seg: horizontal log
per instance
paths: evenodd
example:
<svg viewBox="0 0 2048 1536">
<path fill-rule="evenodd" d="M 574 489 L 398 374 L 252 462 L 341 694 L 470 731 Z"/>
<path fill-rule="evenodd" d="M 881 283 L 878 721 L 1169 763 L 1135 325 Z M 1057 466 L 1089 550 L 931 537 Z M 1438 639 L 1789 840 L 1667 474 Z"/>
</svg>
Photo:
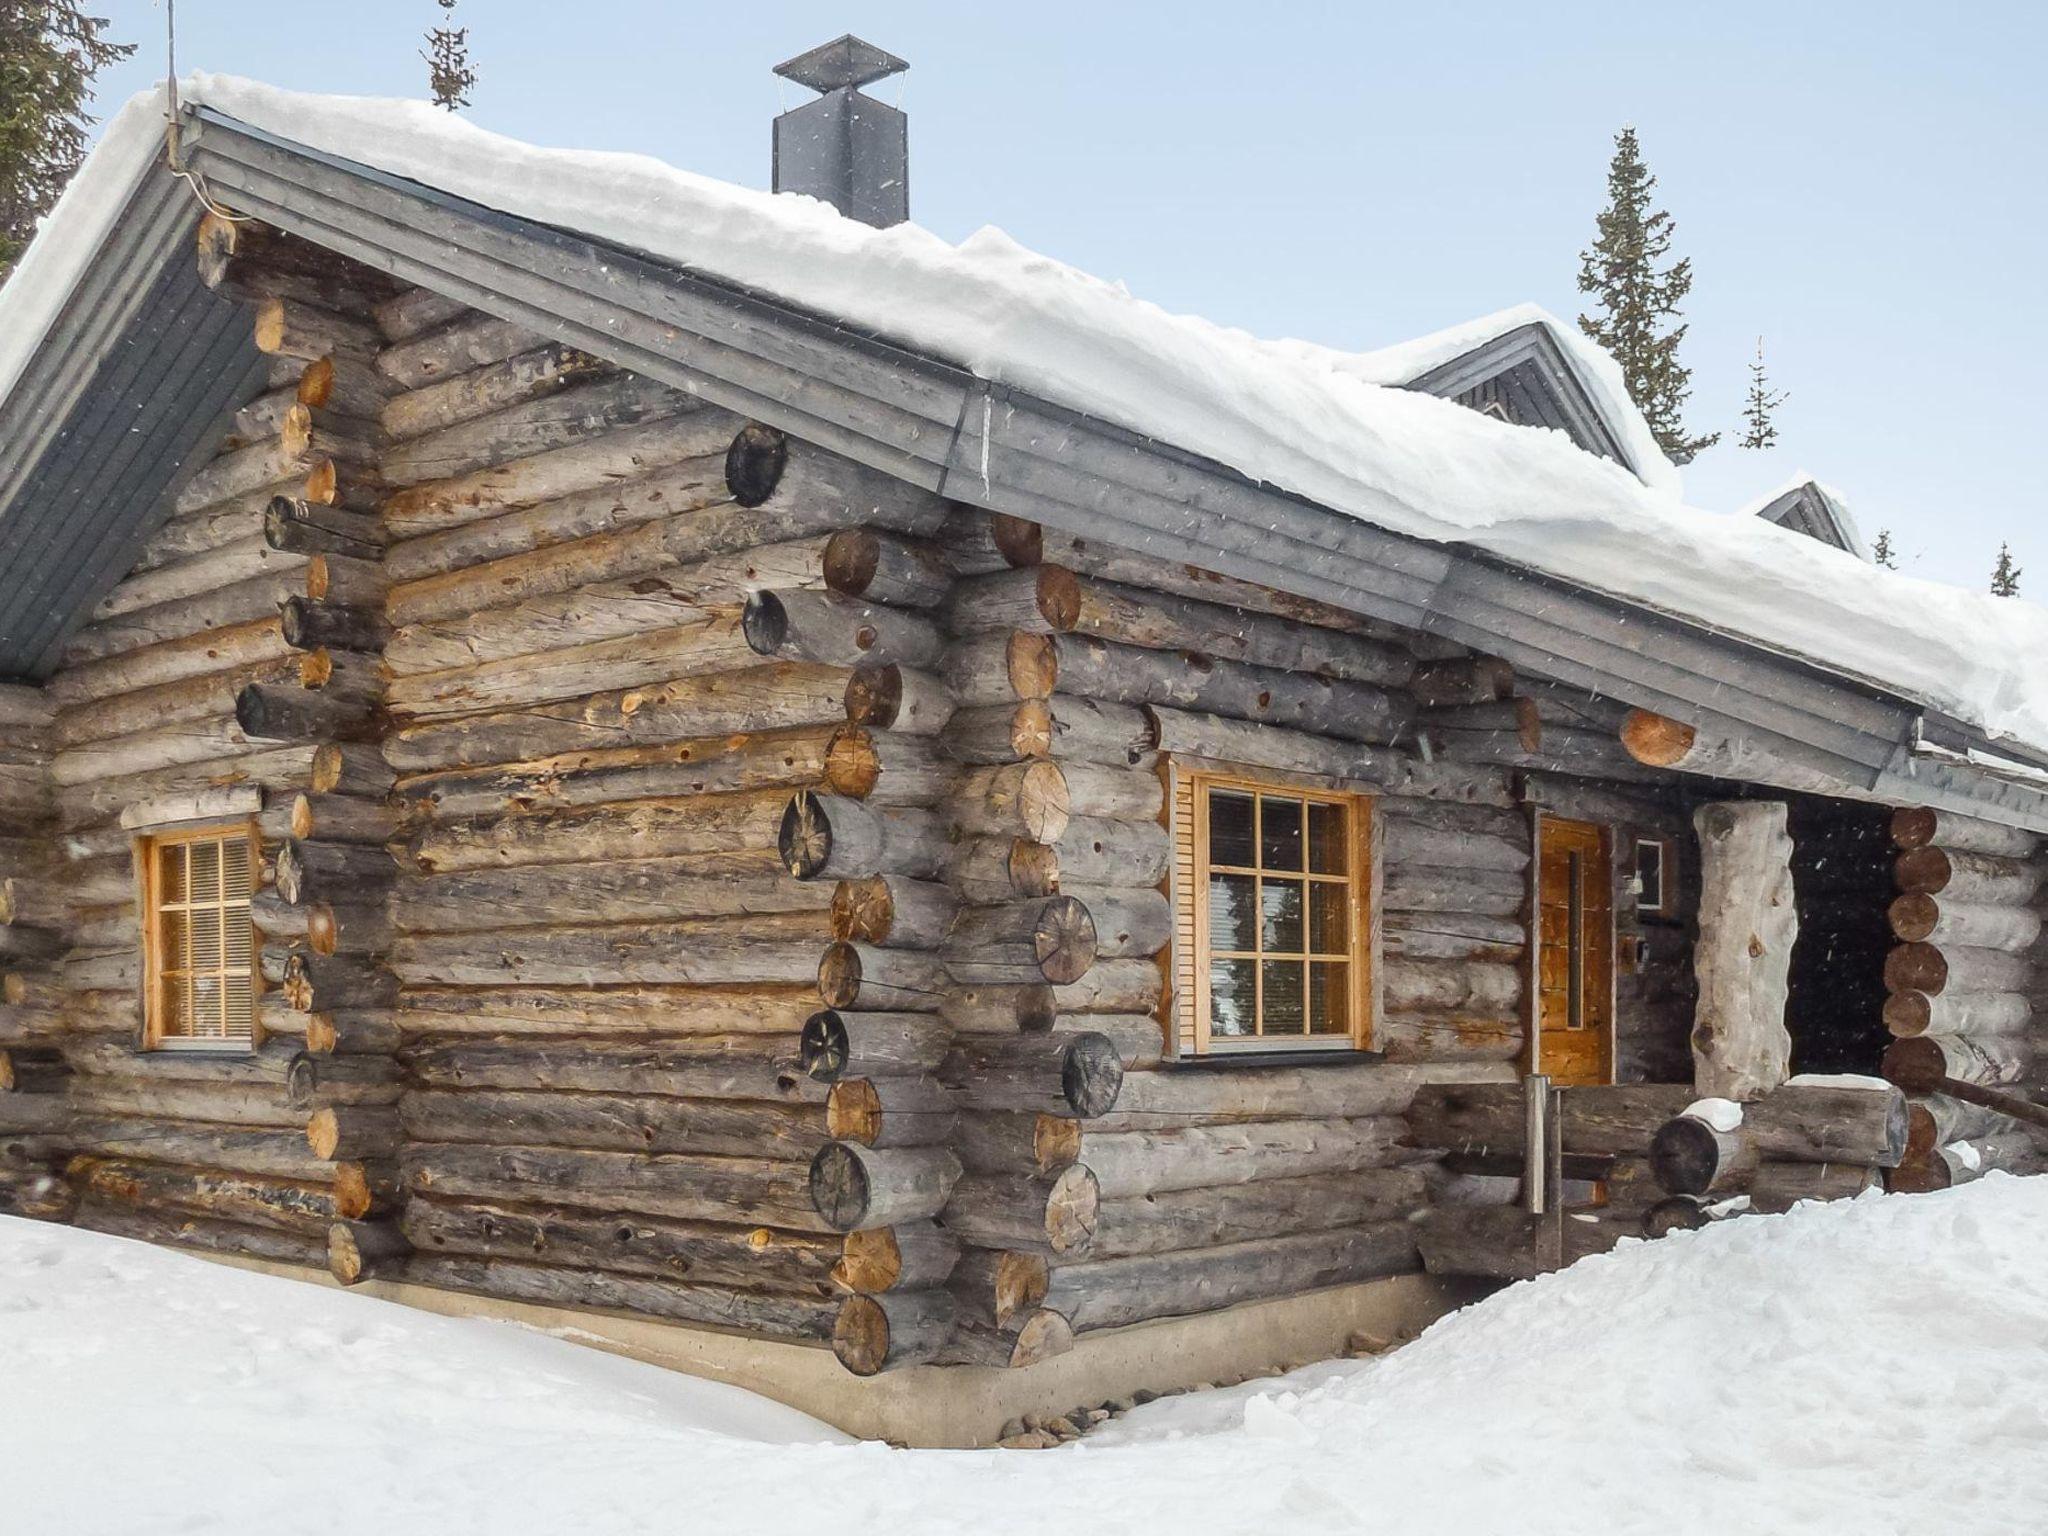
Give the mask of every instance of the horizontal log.
<svg viewBox="0 0 2048 1536">
<path fill-rule="evenodd" d="M 1941 947 L 1958 946 L 2019 952 L 2031 946 L 2042 933 L 2042 916 L 2022 907 L 1972 905 L 1925 893 L 1908 893 L 1898 896 L 1887 909 L 1893 936 L 1905 942 L 1929 942 Z"/>
<path fill-rule="evenodd" d="M 422 1198 L 408 1202 L 401 1228 L 413 1247 L 422 1253 L 515 1259 L 621 1273 L 651 1275 L 692 1283 L 789 1292 L 821 1298 L 834 1294 L 830 1277 L 841 1253 L 841 1241 L 821 1234 L 628 1214 L 601 1216 L 558 1210 L 549 1205 L 457 1202 Z"/>
<path fill-rule="evenodd" d="M 780 663 L 526 709 L 398 728 L 383 741 L 387 760 L 402 773 L 493 763 L 520 762 L 562 753 L 689 740 L 729 732 L 751 732 L 839 722 L 844 718 L 845 670 L 809 664 Z"/>
<path fill-rule="evenodd" d="M 407 1034 L 432 1034 L 464 1039 L 495 1036 L 540 1042 L 602 1034 L 637 1039 L 694 1038 L 707 1035 L 794 1036 L 819 1005 L 814 985 L 795 987 L 503 987 L 482 989 L 407 987 L 401 998 L 394 1019 Z"/>
<path fill-rule="evenodd" d="M 2028 1030 L 2032 1019 L 2032 1005 L 2026 995 L 2007 992 L 1948 992 L 1932 994 L 1915 991 L 1895 991 L 1887 997 L 1882 1010 L 1886 1027 L 1894 1036 L 1909 1037 L 1924 1035 L 2009 1035 Z"/>
<path fill-rule="evenodd" d="M 1894 872 L 1899 891 L 1946 895 L 1952 901 L 1981 905 L 2025 905 L 2039 894 L 2048 871 L 2039 861 L 1929 846 L 1903 850 L 1894 861 Z"/>
<path fill-rule="evenodd" d="M 833 889 L 797 881 L 781 870 L 772 853 L 692 855 L 586 863 L 528 864 L 506 869 L 469 869 L 405 879 L 393 893 L 393 910 L 400 927 L 415 935 L 493 931 L 554 923 L 565 911 L 593 923 L 633 923 L 830 912 Z"/>
<path fill-rule="evenodd" d="M 946 967 L 933 957 L 918 952 L 886 949 L 834 940 L 815 963 L 818 995 L 828 1008 L 864 1011 L 933 1011 L 952 983 Z"/>
<path fill-rule="evenodd" d="M 789 1052 L 788 1042 L 764 1043 L 745 1035 L 651 1044 L 587 1041 L 558 1044 L 546 1042 L 457 1041 L 412 1047 L 405 1054 L 411 1088 L 487 1089 L 664 1095 L 676 1099 L 749 1100 L 773 1104 L 823 1104 L 827 1087 L 807 1076 Z"/>
<path fill-rule="evenodd" d="M 833 1083 L 845 1078 L 914 1076 L 935 1071 L 944 1059 L 950 1043 L 951 1030 L 933 1015 L 922 1013 L 845 1013 L 829 1009 L 813 1013 L 804 1023 L 799 1046 L 801 1066 L 808 1076 L 820 1082 Z"/>
<path fill-rule="evenodd" d="M 603 1150 L 764 1157 L 807 1162 L 828 1138 L 827 1116 L 817 1104 L 657 1096 L 644 1092 L 604 1093 L 564 1091 L 551 1084 L 539 1091 L 413 1089 L 400 1100 L 401 1125 L 407 1140 L 419 1143 L 521 1144 Z"/>
<path fill-rule="evenodd" d="M 1173 1130 L 1081 1133 L 1076 1159 L 1091 1169 L 1105 1200 L 1175 1190 L 1387 1167 L 1414 1158 L 1403 1146 L 1404 1128 L 1400 1120 L 1389 1116 L 1355 1120 L 1302 1120 L 1202 1126 Z"/>
<path fill-rule="evenodd" d="M 834 1231 L 847 1232 L 935 1217 L 942 1211 L 962 1171 L 958 1158 L 947 1149 L 928 1147 L 880 1149 L 836 1141 L 819 1150 L 810 1165 L 808 1183 L 815 1210 Z"/>
<path fill-rule="evenodd" d="M 1915 942 L 1895 945 L 1886 956 L 1884 974 L 1886 987 L 1893 992 L 1919 991 L 1936 996 L 1952 990 L 1965 993 L 2018 991 L 2031 985 L 2034 967 L 2027 954 L 1998 950 Z"/>
<path fill-rule="evenodd" d="M 817 1341 L 829 1337 L 837 1303 L 788 1293 L 681 1283 L 664 1277 L 621 1274 L 582 1267 L 517 1262 L 507 1259 L 413 1254 L 400 1273 L 405 1282 L 552 1306 L 582 1307 Z"/>
<path fill-rule="evenodd" d="M 1409 1140 L 1416 1146 L 1463 1152 L 1521 1149 L 1527 1128 L 1521 1086 L 1513 1082 L 1454 1082 L 1419 1087 L 1408 1109 Z M 1655 1133 L 1667 1121 L 1679 1115 L 1697 1097 L 1690 1085 L 1631 1084 L 1606 1087 L 1572 1087 L 1565 1090 L 1560 1124 L 1563 1149 L 1568 1152 L 1626 1156 L 1644 1156 Z"/>
<path fill-rule="evenodd" d="M 367 1213 L 332 1186 L 217 1170 L 179 1167 L 136 1160 L 88 1157 L 73 1163 L 69 1174 L 89 1197 L 107 1202 L 179 1210 L 206 1217 L 281 1230 L 324 1234 L 327 1226 L 337 1219 L 352 1219 Z"/>
<path fill-rule="evenodd" d="M 869 1378 L 884 1371 L 934 1361 L 943 1353 L 955 1330 L 955 1301 L 947 1291 L 928 1291 L 852 1296 L 841 1303 L 832 1334 L 834 1354 L 851 1374 Z"/>
<path fill-rule="evenodd" d="M 1089 1256 L 1099 1259 L 1167 1253 L 1389 1221 L 1407 1217 L 1426 1203 L 1425 1176 L 1417 1168 L 1386 1168 L 1144 1194 L 1102 1201 Z"/>
<path fill-rule="evenodd" d="M 1026 1174 L 964 1176 L 956 1182 L 942 1219 L 946 1227 L 972 1246 L 1057 1254 L 1085 1253 L 1096 1231 L 1101 1201 L 1093 1174 L 1078 1165 L 1046 1178 Z"/>
<path fill-rule="evenodd" d="M 1115 1107 L 1126 1075 L 1116 1045 L 1103 1035 L 1080 1032 L 1015 1037 L 965 1036 L 942 1070 L 942 1078 L 957 1090 L 962 1108 L 1041 1112 L 1085 1118 L 1107 1114 Z"/>
<path fill-rule="evenodd" d="M 925 879 L 938 871 L 945 855 L 946 835 L 943 822 L 930 811 L 916 808 L 873 807 L 849 798 L 802 792 L 785 803 L 774 838 L 785 868 L 798 880 L 854 879 L 893 874 Z"/>
<path fill-rule="evenodd" d="M 830 1273 L 833 1282 L 845 1291 L 871 1293 L 923 1290 L 942 1285 L 952 1273 L 963 1252 L 959 1239 L 936 1223 L 924 1221 L 847 1233 L 842 1240 L 842 1254 Z"/>
<path fill-rule="evenodd" d="M 1411 1271 L 1420 1267 L 1414 1228 L 1401 1219 L 1355 1227 L 1197 1249 L 1059 1265 L 1052 1272 L 1045 1304 L 1069 1319 L 1077 1332 L 1123 1326 L 1156 1318 L 1206 1311 L 1244 1301 L 1288 1295 L 1325 1286 L 1351 1283 Z"/>
<path fill-rule="evenodd" d="M 417 1194 L 452 1200 L 528 1202 L 535 1200 L 585 1210 L 766 1226 L 807 1233 L 831 1230 L 818 1215 L 810 1199 L 806 1164 L 771 1159 L 631 1153 L 511 1145 L 487 1146 L 438 1144 L 407 1146 L 400 1167 L 408 1189 Z"/>
<path fill-rule="evenodd" d="M 2039 835 L 1992 822 L 1963 817 L 1925 807 L 1903 807 L 1893 810 L 1890 827 L 1893 842 L 1901 849 L 1935 846 L 1960 851 L 2014 858 L 2030 858 L 2042 848 Z"/>
<path fill-rule="evenodd" d="M 936 1146 L 952 1144 L 956 1115 L 951 1093 L 929 1077 L 842 1078 L 832 1085 L 827 1105 L 826 1128 L 832 1138 L 873 1148 Z"/>
<path fill-rule="evenodd" d="M 142 1242 L 257 1259 L 312 1269 L 325 1265 L 325 1237 L 308 1229 L 278 1230 L 166 1210 L 142 1209 L 94 1197 L 79 1202 L 73 1223 L 81 1229 Z"/>
<path fill-rule="evenodd" d="M 418 868 L 431 873 L 544 864 L 588 863 L 614 859 L 740 856 L 746 868 L 758 868 L 757 855 L 776 846 L 777 830 L 790 799 L 783 791 L 767 790 L 729 794 L 689 795 L 541 811 L 483 822 L 455 822 L 425 826 L 412 839 L 411 854 Z M 872 813 L 909 817 L 918 813 Z M 720 866 L 706 862 L 707 872 Z"/>
<path fill-rule="evenodd" d="M 946 681 L 930 674 L 894 665 L 865 664 L 854 669 L 846 684 L 842 700 L 846 720 L 852 724 L 914 735 L 935 735 L 943 731 L 955 712 L 955 700 Z"/>
</svg>

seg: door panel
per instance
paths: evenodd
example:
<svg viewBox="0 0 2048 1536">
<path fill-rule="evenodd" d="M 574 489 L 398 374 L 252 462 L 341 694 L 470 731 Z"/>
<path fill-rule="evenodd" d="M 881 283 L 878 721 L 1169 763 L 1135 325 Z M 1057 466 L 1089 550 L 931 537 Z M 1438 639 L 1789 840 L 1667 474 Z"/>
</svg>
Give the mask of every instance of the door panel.
<svg viewBox="0 0 2048 1536">
<path fill-rule="evenodd" d="M 1536 1069 L 1564 1085 L 1605 1084 L 1613 1079 L 1613 975 L 1614 927 L 1611 840 L 1606 829 L 1597 825 L 1545 817 L 1541 825 L 1537 974 L 1541 1031 Z"/>
</svg>

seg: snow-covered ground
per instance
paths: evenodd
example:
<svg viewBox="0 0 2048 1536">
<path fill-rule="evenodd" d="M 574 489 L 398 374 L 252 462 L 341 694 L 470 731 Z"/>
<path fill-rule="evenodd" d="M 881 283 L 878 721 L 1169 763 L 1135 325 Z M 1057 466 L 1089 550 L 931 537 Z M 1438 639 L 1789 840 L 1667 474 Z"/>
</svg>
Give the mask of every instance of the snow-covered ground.
<svg viewBox="0 0 2048 1536">
<path fill-rule="evenodd" d="M 2048 1528 L 2048 1180 L 1998 1176 L 1937 1196 L 1866 1198 L 1629 1246 L 1458 1313 L 1394 1356 L 1147 1406 L 1076 1446 L 1036 1452 L 905 1452 L 849 1441 L 811 1419 L 740 1391 L 668 1374 L 504 1325 L 445 1319 L 72 1230 L 0 1218 L 0 1530 L 45 1536 L 304 1530 L 494 1536 L 868 1532 L 894 1536 L 1163 1533 L 1656 1536 L 1987 1536 Z"/>
</svg>

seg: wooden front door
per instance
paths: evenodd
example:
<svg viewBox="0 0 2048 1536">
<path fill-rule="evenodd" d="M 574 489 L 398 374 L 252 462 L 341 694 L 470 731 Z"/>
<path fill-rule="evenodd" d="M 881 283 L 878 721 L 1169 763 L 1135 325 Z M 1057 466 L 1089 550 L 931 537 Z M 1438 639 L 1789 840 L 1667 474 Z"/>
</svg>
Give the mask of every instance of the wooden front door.
<svg viewBox="0 0 2048 1536">
<path fill-rule="evenodd" d="M 1539 1048 L 1534 1068 L 1562 1085 L 1606 1084 L 1613 1080 L 1613 982 L 1614 942 L 1613 877 L 1608 829 L 1594 824 L 1544 817 L 1540 829 L 1538 988 L 1540 1008 Z"/>
</svg>

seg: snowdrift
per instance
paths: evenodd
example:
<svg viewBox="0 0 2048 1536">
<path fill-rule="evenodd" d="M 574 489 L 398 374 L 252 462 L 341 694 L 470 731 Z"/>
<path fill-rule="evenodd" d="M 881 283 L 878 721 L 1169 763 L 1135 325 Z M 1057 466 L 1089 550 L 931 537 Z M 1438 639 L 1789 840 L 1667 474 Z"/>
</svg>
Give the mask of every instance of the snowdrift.
<svg viewBox="0 0 2048 1536">
<path fill-rule="evenodd" d="M 850 1442 L 814 1420 L 739 1390 L 678 1377 L 505 1325 L 445 1319 L 92 1234 L 0 1218 L 0 1443 L 8 1448 L 5 1530 L 85 1536 L 187 1531 L 259 1536 L 286 1529 L 523 1536 L 852 1531 L 918 1536 L 996 1533 L 1398 1533 L 1402 1536 L 1587 1533 L 1981 1536 L 2042 1530 L 2048 1509 L 2048 1181 L 1995 1176 L 1938 1196 L 1865 1198 L 1633 1245 L 1466 1308 L 1394 1356 L 1151 1405 L 1073 1447 L 1039 1452 L 903 1452 Z"/>
</svg>

